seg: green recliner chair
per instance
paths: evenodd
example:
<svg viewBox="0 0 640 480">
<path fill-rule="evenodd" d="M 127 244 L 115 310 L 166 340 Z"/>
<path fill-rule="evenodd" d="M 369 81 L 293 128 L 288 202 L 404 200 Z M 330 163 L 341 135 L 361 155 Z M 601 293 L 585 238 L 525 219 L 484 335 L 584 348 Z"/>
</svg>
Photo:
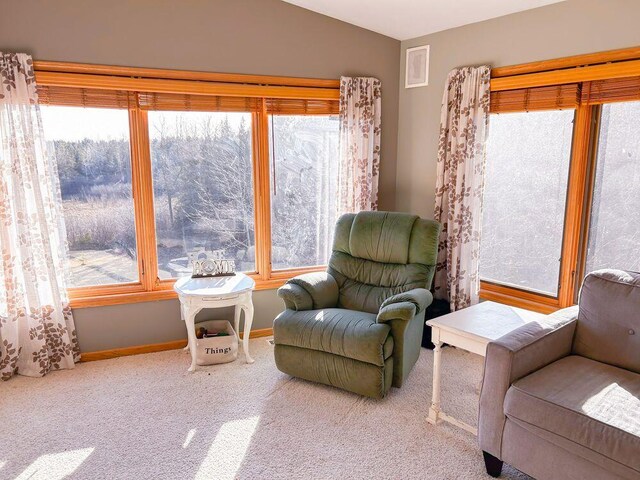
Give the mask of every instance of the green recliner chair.
<svg viewBox="0 0 640 480">
<path fill-rule="evenodd" d="M 426 308 L 433 302 L 429 289 L 434 275 L 440 226 L 437 222 L 424 220 L 415 215 L 386 212 L 361 212 L 357 214 L 345 214 L 337 222 L 332 253 L 327 272 L 310 273 L 293 278 L 278 290 L 278 294 L 284 301 L 286 308 L 274 321 L 275 362 L 279 370 L 290 375 L 336 387 L 373 398 L 383 398 L 392 386 L 401 387 L 419 356 Z"/>
</svg>

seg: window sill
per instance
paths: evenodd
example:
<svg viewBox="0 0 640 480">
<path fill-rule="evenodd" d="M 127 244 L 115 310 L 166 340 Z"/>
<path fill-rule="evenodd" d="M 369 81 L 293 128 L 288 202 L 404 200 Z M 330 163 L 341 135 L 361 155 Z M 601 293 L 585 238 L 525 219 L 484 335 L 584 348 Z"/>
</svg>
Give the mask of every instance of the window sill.
<svg viewBox="0 0 640 480">
<path fill-rule="evenodd" d="M 101 293 L 98 289 L 93 289 L 89 292 L 85 291 L 70 292 L 71 299 L 69 304 L 74 309 L 137 303 L 175 299 L 177 295 L 173 288 L 174 281 L 165 280 L 161 282 L 156 290 L 150 291 L 120 292 L 121 293 L 105 292 Z M 276 289 L 283 285 L 287 280 L 301 274 L 316 271 L 323 271 L 327 268 L 324 266 L 310 267 L 293 270 L 273 272 L 271 279 L 261 279 L 257 273 L 248 275 L 256 281 L 255 291 Z"/>
<path fill-rule="evenodd" d="M 546 314 L 552 313 L 561 308 L 560 304 L 558 299 L 538 294 L 483 281 L 481 282 L 480 297 L 483 300 L 493 301 L 515 307 Z"/>
</svg>

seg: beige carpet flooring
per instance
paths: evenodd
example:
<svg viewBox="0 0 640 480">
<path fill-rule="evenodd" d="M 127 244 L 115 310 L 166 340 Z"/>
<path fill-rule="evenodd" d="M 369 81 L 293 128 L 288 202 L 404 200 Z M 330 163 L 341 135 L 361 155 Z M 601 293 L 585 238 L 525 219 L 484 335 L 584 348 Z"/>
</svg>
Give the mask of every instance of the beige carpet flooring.
<svg viewBox="0 0 640 480">
<path fill-rule="evenodd" d="M 74 370 L 55 372 L 41 379 L 16 377 L 0 385 L 0 479 L 261 479 L 464 479 L 487 478 L 475 437 L 450 425 L 434 427 L 425 422 L 431 392 L 432 352 L 424 350 L 405 387 L 393 390 L 384 401 L 375 401 L 338 390 L 288 377 L 275 369 L 271 347 L 264 338 L 250 341 L 255 363 L 248 366 L 241 357 L 234 363 L 203 368 L 194 374 L 187 374 L 188 355 L 180 350 L 79 364 Z M 443 403 L 447 412 L 475 425 L 482 358 L 450 348 L 443 350 Z M 529 478 L 506 466 L 503 479 Z"/>
</svg>

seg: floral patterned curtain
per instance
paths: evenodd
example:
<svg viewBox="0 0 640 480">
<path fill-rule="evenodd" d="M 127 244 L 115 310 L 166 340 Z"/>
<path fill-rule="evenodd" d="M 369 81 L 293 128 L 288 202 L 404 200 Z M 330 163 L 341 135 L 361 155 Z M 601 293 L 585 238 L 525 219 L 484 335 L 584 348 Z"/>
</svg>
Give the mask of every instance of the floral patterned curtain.
<svg viewBox="0 0 640 480">
<path fill-rule="evenodd" d="M 449 300 L 452 312 L 477 303 L 480 284 L 478 266 L 485 165 L 485 143 L 488 131 L 490 79 L 490 66 L 457 68 L 450 72 L 446 84 L 442 104 L 437 169 L 436 200 L 434 218 L 442 224 L 435 278 L 435 292 L 437 297 Z"/>
<path fill-rule="evenodd" d="M 381 127 L 381 83 L 378 79 L 366 77 L 341 77 L 340 88 L 340 159 L 338 171 L 338 205 L 339 213 L 354 212 L 377 209 Z"/>
<path fill-rule="evenodd" d="M 42 376 L 53 369 L 72 368 L 80 356 L 71 310 L 69 306 L 63 272 L 66 259 L 66 233 L 63 219 L 57 168 L 53 157 L 47 154 L 37 96 L 32 60 L 28 54 L 0 53 L 0 224 L 0 379 L 6 380 L 16 373 L 31 376 Z"/>
</svg>

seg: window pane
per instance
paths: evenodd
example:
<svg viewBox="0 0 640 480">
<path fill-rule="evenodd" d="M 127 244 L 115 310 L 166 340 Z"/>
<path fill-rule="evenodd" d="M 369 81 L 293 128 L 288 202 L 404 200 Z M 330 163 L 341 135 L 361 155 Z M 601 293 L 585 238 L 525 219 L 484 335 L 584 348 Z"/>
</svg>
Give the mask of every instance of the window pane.
<svg viewBox="0 0 640 480">
<path fill-rule="evenodd" d="M 187 254 L 201 249 L 217 253 L 225 259 L 234 260 L 238 271 L 255 271 L 254 214 L 251 147 L 251 113 L 191 112 L 168 112 L 150 111 L 149 118 L 159 273 L 161 280 L 191 274 Z"/>
<path fill-rule="evenodd" d="M 271 181 L 272 195 L 272 269 L 283 269 L 327 264 L 331 248 L 333 231 L 335 226 L 337 207 L 336 203 L 338 156 L 338 137 L 339 125 L 337 116 L 271 115 L 270 120 L 271 158 L 272 177 Z"/>
<path fill-rule="evenodd" d="M 64 214 L 70 251 L 71 277 L 71 286 L 76 287 L 138 281 L 135 227 L 132 194 L 128 110 L 51 106 L 41 106 L 45 136 L 52 145 L 57 159 Z"/>
<path fill-rule="evenodd" d="M 640 257 L 639 253 L 640 237 L 640 151 L 640 137 L 637 132 L 640 127 L 640 102 L 625 102 L 605 105 L 602 108 L 600 133 L 597 154 L 597 159 L 588 244 L 586 270 L 588 272 L 602 268 L 618 268 L 640 272 Z"/>
<path fill-rule="evenodd" d="M 482 279 L 557 296 L 567 187 L 573 127 L 574 110 L 562 110 L 492 115 L 487 146 L 487 160 L 480 262 L 480 273 Z"/>
</svg>

